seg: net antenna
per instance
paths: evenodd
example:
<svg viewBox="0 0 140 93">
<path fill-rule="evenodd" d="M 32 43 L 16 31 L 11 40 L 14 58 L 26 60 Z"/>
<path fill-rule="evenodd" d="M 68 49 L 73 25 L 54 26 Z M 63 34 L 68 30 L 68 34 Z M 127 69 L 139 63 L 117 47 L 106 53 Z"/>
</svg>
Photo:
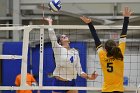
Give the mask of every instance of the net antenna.
<svg viewBox="0 0 140 93">
<path fill-rule="evenodd" d="M 43 24 L 40 30 L 40 57 L 39 70 L 39 86 L 42 86 L 43 80 L 43 60 L 44 56 L 43 58 L 44 52 L 44 31 L 45 17 L 45 13 L 44 2 L 42 5 L 42 18 Z"/>
</svg>

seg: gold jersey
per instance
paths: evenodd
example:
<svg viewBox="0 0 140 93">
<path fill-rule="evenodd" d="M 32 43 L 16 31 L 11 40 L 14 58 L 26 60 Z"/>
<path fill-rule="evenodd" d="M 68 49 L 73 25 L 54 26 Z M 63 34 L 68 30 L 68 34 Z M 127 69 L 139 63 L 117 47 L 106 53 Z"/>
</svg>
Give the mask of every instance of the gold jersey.
<svg viewBox="0 0 140 93">
<path fill-rule="evenodd" d="M 97 51 L 99 56 L 101 66 L 104 78 L 104 82 L 102 88 L 102 92 L 107 92 L 120 91 L 124 91 L 123 83 L 124 69 L 124 62 L 123 60 L 119 60 L 115 59 L 112 57 L 107 57 L 107 52 L 104 50 L 103 49 L 101 46 Z M 126 38 L 121 38 L 119 41 L 119 46 L 118 46 L 121 50 L 122 54 L 124 55 L 124 54 L 126 43 L 125 44 Z"/>
</svg>

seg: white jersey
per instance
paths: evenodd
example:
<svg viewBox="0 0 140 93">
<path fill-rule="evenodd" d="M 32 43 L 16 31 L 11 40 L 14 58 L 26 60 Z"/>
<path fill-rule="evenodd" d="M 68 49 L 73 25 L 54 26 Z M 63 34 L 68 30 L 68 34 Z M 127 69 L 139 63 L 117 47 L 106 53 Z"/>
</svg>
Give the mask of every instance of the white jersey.
<svg viewBox="0 0 140 93">
<path fill-rule="evenodd" d="M 79 54 L 77 50 L 73 48 L 69 50 L 58 44 L 56 36 L 53 28 L 49 28 L 48 31 L 49 29 L 49 36 L 52 44 L 53 52 L 54 50 L 54 55 L 55 59 L 56 67 L 53 73 L 54 76 L 58 76 L 64 79 L 69 80 L 75 79 L 77 78 L 77 74 L 79 74 L 79 75 L 83 73 L 84 73 L 81 67 L 80 61 Z"/>
</svg>

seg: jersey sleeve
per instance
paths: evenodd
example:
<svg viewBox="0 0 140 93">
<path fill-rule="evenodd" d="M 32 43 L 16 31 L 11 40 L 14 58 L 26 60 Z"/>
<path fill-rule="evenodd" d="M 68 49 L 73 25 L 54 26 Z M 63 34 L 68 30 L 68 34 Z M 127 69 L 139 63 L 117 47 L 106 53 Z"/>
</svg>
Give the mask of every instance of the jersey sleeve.
<svg viewBox="0 0 140 93">
<path fill-rule="evenodd" d="M 58 44 L 56 35 L 55 34 L 54 29 L 51 27 L 48 28 L 49 35 L 52 45 L 52 47 L 55 53 L 60 53 L 61 51 L 61 49 L 60 49 L 62 46 Z"/>
<path fill-rule="evenodd" d="M 99 47 L 101 48 L 97 48 L 97 51 L 100 61 L 104 59 L 105 55 L 105 50 L 104 52 L 103 47 Z"/>
<path fill-rule="evenodd" d="M 120 48 L 123 55 L 124 55 L 126 46 L 126 38 L 120 38 L 119 43 L 119 48 Z"/>
</svg>

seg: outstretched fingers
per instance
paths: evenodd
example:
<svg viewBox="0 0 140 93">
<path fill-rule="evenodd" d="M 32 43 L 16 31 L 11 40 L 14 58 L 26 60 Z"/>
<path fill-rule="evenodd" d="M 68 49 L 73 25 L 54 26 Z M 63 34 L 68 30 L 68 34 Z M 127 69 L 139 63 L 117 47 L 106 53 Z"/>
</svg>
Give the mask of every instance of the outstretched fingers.
<svg viewBox="0 0 140 93">
<path fill-rule="evenodd" d="M 98 74 L 97 75 L 95 70 L 91 75 L 92 76 L 88 79 L 90 80 L 95 80 L 97 78 Z"/>
<path fill-rule="evenodd" d="M 87 24 L 91 22 L 91 19 L 87 17 L 83 16 L 79 18 L 82 19 L 83 22 L 87 23 Z"/>
<path fill-rule="evenodd" d="M 51 18 L 47 17 L 49 18 L 44 18 L 47 22 L 48 20 L 49 25 L 52 25 L 52 20 L 53 22 L 52 18 Z"/>
<path fill-rule="evenodd" d="M 130 8 L 126 7 L 125 7 L 123 11 L 123 16 L 127 17 L 131 16 L 131 15 L 133 12 Z"/>
</svg>

